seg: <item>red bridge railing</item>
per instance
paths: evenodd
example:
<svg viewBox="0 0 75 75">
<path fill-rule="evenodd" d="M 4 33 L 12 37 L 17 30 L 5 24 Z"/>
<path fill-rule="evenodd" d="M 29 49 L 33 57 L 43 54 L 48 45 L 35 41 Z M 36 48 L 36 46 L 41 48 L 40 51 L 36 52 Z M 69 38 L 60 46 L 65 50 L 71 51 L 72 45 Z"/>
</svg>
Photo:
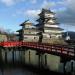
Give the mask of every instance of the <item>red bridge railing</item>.
<svg viewBox="0 0 75 75">
<path fill-rule="evenodd" d="M 67 45 L 50 45 L 45 43 L 41 43 L 31 42 L 19 42 L 17 41 L 13 42 L 9 41 L 11 42 L 0 42 L 0 46 L 5 47 L 20 47 L 25 46 L 25 47 L 37 49 L 45 52 L 50 52 L 48 53 L 53 52 L 63 54 L 70 56 L 75 56 L 74 47 L 70 47 Z"/>
</svg>

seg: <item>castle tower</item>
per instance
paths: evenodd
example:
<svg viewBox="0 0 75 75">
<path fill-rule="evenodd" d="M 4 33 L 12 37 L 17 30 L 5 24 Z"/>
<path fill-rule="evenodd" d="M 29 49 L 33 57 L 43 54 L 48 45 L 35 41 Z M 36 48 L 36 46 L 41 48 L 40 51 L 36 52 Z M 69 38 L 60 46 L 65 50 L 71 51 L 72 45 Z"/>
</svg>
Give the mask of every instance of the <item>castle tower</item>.
<svg viewBox="0 0 75 75">
<path fill-rule="evenodd" d="M 59 24 L 57 21 L 55 17 L 55 13 L 47 9 L 42 9 L 41 13 L 39 14 L 37 15 L 39 15 L 39 19 L 37 19 L 38 24 L 36 25 L 39 30 L 41 30 L 43 37 L 44 38 L 50 39 L 51 38 L 61 38 L 62 36 L 62 30 L 64 29 L 62 29 L 58 26 Z"/>
<path fill-rule="evenodd" d="M 21 28 L 23 29 L 16 31 L 19 32 L 19 39 L 20 41 L 31 42 L 38 42 L 39 41 L 39 37 L 38 33 L 39 33 L 35 26 L 33 26 L 33 23 L 32 23 L 28 20 L 19 25 L 23 27 Z"/>
<path fill-rule="evenodd" d="M 41 38 L 41 42 L 44 43 L 58 44 L 61 44 L 62 41 L 62 44 L 65 44 L 64 40 L 62 39 L 62 35 L 63 29 L 59 27 L 59 23 L 57 22 L 57 18 L 55 17 L 55 13 L 50 10 L 46 9 L 42 9 L 41 13 L 39 15 L 38 13 L 39 19 L 35 20 L 39 23 L 35 26 L 39 29 L 37 30 L 39 30 L 41 31 L 41 35 L 43 35 L 39 38 Z"/>
</svg>

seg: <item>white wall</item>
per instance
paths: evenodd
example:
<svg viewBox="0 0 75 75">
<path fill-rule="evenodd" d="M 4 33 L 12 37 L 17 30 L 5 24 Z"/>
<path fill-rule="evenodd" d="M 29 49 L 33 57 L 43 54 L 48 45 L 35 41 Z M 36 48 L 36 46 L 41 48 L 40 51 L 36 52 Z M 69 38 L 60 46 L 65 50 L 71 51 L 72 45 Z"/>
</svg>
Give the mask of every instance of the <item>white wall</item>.
<svg viewBox="0 0 75 75">
<path fill-rule="evenodd" d="M 58 28 L 60 26 L 56 25 L 45 24 L 45 27 L 54 27 Z"/>
<path fill-rule="evenodd" d="M 48 13 L 50 14 L 46 13 L 45 14 L 45 18 L 50 17 L 54 17 L 54 14 Z"/>
<path fill-rule="evenodd" d="M 48 32 L 53 33 L 62 33 L 62 31 L 56 30 L 49 30 L 45 29 L 44 32 L 46 32 L 50 33 Z"/>
<path fill-rule="evenodd" d="M 39 36 L 33 36 L 27 35 L 29 36 L 25 35 L 23 41 L 34 42 L 36 41 L 37 43 L 39 40 Z"/>
<path fill-rule="evenodd" d="M 48 68 L 50 70 L 54 71 L 58 71 L 59 70 L 60 58 L 61 57 L 49 54 L 46 53 L 46 54 L 43 55 L 42 54 L 43 60 L 43 64 L 45 67 L 45 55 L 47 56 L 47 64 L 46 68 Z"/>
<path fill-rule="evenodd" d="M 36 55 L 36 51 L 32 50 L 29 49 L 29 50 L 26 50 L 25 53 L 25 63 L 28 64 L 35 66 L 36 66 L 40 65 L 38 63 L 39 59 L 38 61 L 38 55 Z M 30 51 L 30 63 L 29 60 L 29 52 Z"/>
</svg>

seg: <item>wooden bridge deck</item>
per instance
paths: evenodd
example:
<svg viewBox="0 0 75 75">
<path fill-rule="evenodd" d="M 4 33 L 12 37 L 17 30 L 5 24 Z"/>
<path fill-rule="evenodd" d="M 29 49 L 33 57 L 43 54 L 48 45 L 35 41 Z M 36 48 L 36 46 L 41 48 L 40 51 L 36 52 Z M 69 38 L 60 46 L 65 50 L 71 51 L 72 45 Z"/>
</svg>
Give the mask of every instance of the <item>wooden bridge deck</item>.
<svg viewBox="0 0 75 75">
<path fill-rule="evenodd" d="M 24 47 L 34 49 L 38 51 L 39 52 L 47 53 L 45 52 L 50 53 L 55 55 L 64 56 L 64 55 L 70 58 L 73 58 L 74 60 L 75 54 L 75 47 L 74 46 L 62 45 L 51 45 L 46 43 L 42 43 L 30 42 L 20 42 L 17 41 L 13 42 L 2 42 L 1 41 L 0 46 L 6 48 L 20 47 Z"/>
</svg>

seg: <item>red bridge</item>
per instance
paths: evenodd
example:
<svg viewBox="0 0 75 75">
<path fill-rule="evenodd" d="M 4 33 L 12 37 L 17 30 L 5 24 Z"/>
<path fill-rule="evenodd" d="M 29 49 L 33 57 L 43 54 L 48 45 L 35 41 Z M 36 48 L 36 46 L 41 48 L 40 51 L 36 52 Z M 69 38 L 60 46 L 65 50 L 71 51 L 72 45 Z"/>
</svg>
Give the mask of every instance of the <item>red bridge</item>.
<svg viewBox="0 0 75 75">
<path fill-rule="evenodd" d="M 75 47 L 66 45 L 51 45 L 46 43 L 42 43 L 30 42 L 20 42 L 17 41 L 13 42 L 2 42 L 1 41 L 0 46 L 6 48 L 19 47 L 24 47 L 37 50 L 37 51 L 41 52 L 50 53 L 56 55 L 61 55 L 59 56 L 63 55 L 67 55 L 66 56 L 74 58 L 75 54 Z"/>
</svg>

